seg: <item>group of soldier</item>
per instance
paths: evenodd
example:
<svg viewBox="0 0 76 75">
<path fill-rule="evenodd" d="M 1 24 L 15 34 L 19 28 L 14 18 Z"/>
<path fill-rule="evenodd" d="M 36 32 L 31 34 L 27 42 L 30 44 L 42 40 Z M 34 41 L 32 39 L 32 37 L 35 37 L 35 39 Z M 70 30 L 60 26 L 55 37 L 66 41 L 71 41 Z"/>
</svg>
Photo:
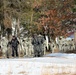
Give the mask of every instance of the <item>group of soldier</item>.
<svg viewBox="0 0 76 75">
<path fill-rule="evenodd" d="M 34 53 L 34 57 L 38 57 L 43 56 L 43 48 L 42 47 L 44 46 L 42 46 L 44 42 L 44 37 L 42 35 L 38 34 L 34 34 L 32 37 L 32 42 L 31 43 L 33 46 Z M 7 47 L 10 46 L 11 48 L 12 53 L 11 56 L 14 57 L 19 57 L 18 48 L 18 46 L 20 43 L 17 37 L 16 36 L 12 36 L 12 37 L 11 41 L 8 42 Z M 0 47 L 0 54 L 2 50 L 1 47 L 0 45 Z M 7 58 L 9 58 L 8 54 L 9 55 L 7 52 Z"/>
<path fill-rule="evenodd" d="M 5 44 L 5 40 L 1 42 L 3 43 L 1 44 L 0 49 L 0 56 L 2 56 L 2 54 L 6 54 L 4 55 L 9 58 L 10 56 L 15 57 L 21 57 L 25 56 L 30 57 L 28 56 L 40 57 L 46 54 L 46 51 L 49 50 L 53 53 L 59 52 L 63 52 L 72 51 L 76 49 L 76 47 L 73 40 L 69 40 L 69 41 L 64 39 L 63 37 L 61 40 L 59 40 L 57 39 L 58 42 L 55 42 L 51 39 L 50 38 L 51 42 L 48 42 L 48 37 L 46 36 L 45 38 L 43 35 L 39 34 L 35 34 L 37 33 L 34 34 L 30 37 L 20 38 L 20 39 L 15 36 L 12 36 L 12 39 L 6 43 Z M 23 55 L 20 55 L 21 54 Z"/>
</svg>

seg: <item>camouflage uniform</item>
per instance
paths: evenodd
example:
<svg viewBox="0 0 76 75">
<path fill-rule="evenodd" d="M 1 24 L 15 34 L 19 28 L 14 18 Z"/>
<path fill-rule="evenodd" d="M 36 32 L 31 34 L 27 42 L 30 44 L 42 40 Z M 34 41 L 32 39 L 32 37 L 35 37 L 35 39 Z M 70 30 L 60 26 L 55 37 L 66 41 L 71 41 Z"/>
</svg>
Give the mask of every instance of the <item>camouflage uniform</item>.
<svg viewBox="0 0 76 75">
<path fill-rule="evenodd" d="M 32 43 L 34 46 L 34 51 L 35 57 L 39 57 L 43 55 L 43 46 L 44 38 L 40 35 L 35 35 L 32 41 Z"/>
</svg>

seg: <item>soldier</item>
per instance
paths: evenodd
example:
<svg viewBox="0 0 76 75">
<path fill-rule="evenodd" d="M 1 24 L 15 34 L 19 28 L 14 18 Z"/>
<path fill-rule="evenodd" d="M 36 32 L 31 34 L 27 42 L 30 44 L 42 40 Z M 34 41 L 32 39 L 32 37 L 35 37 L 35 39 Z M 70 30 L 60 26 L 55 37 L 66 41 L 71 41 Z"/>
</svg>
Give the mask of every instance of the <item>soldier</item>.
<svg viewBox="0 0 76 75">
<path fill-rule="evenodd" d="M 16 57 L 18 57 L 18 46 L 19 42 L 15 36 L 13 36 L 11 41 L 10 42 L 10 43 L 12 47 L 12 56 L 14 57 L 16 53 Z"/>
<path fill-rule="evenodd" d="M 40 35 L 35 34 L 33 38 L 32 43 L 34 46 L 34 51 L 35 57 L 39 57 L 43 55 L 43 46 L 44 38 Z"/>
<path fill-rule="evenodd" d="M 10 58 L 12 55 L 12 51 L 11 42 L 9 41 L 7 45 L 7 49 L 6 54 L 7 58 Z"/>
</svg>

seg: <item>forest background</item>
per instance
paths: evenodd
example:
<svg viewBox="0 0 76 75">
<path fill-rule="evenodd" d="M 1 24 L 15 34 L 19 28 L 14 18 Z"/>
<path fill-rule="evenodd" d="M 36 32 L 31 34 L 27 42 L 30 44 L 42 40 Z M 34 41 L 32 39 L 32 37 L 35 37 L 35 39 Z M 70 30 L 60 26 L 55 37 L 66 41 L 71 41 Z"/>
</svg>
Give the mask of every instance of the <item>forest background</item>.
<svg viewBox="0 0 76 75">
<path fill-rule="evenodd" d="M 63 37 L 69 36 L 68 32 L 72 32 L 76 33 L 76 0 L 0 0 L 0 36 L 7 36 L 8 38 L 9 39 L 12 34 L 12 25 L 14 21 L 16 22 L 15 27 L 15 31 L 17 31 L 17 35 L 18 37 L 22 35 L 20 34 L 26 34 L 23 32 L 27 32 L 27 36 L 28 34 L 29 36 L 35 33 L 42 33 L 42 35 L 48 35 L 50 38 L 50 36 L 54 39 L 58 36 L 65 36 Z M 23 27 L 21 31 L 20 30 L 21 27 Z M 16 34 L 15 32 L 14 34 Z"/>
</svg>

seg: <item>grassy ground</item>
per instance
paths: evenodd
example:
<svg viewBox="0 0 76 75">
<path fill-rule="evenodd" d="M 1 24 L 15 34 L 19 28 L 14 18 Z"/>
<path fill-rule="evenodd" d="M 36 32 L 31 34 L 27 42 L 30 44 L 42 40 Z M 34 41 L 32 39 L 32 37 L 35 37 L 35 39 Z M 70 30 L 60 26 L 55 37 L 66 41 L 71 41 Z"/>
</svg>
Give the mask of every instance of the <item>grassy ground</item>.
<svg viewBox="0 0 76 75">
<path fill-rule="evenodd" d="M 71 51 L 71 50 L 64 52 L 67 53 L 75 53 L 76 55 L 76 50 Z M 46 51 L 46 54 L 50 54 L 51 53 L 50 49 L 49 51 Z"/>
<path fill-rule="evenodd" d="M 76 55 L 76 50 L 72 50 L 74 51 L 68 51 L 65 53 L 75 53 Z"/>
</svg>

